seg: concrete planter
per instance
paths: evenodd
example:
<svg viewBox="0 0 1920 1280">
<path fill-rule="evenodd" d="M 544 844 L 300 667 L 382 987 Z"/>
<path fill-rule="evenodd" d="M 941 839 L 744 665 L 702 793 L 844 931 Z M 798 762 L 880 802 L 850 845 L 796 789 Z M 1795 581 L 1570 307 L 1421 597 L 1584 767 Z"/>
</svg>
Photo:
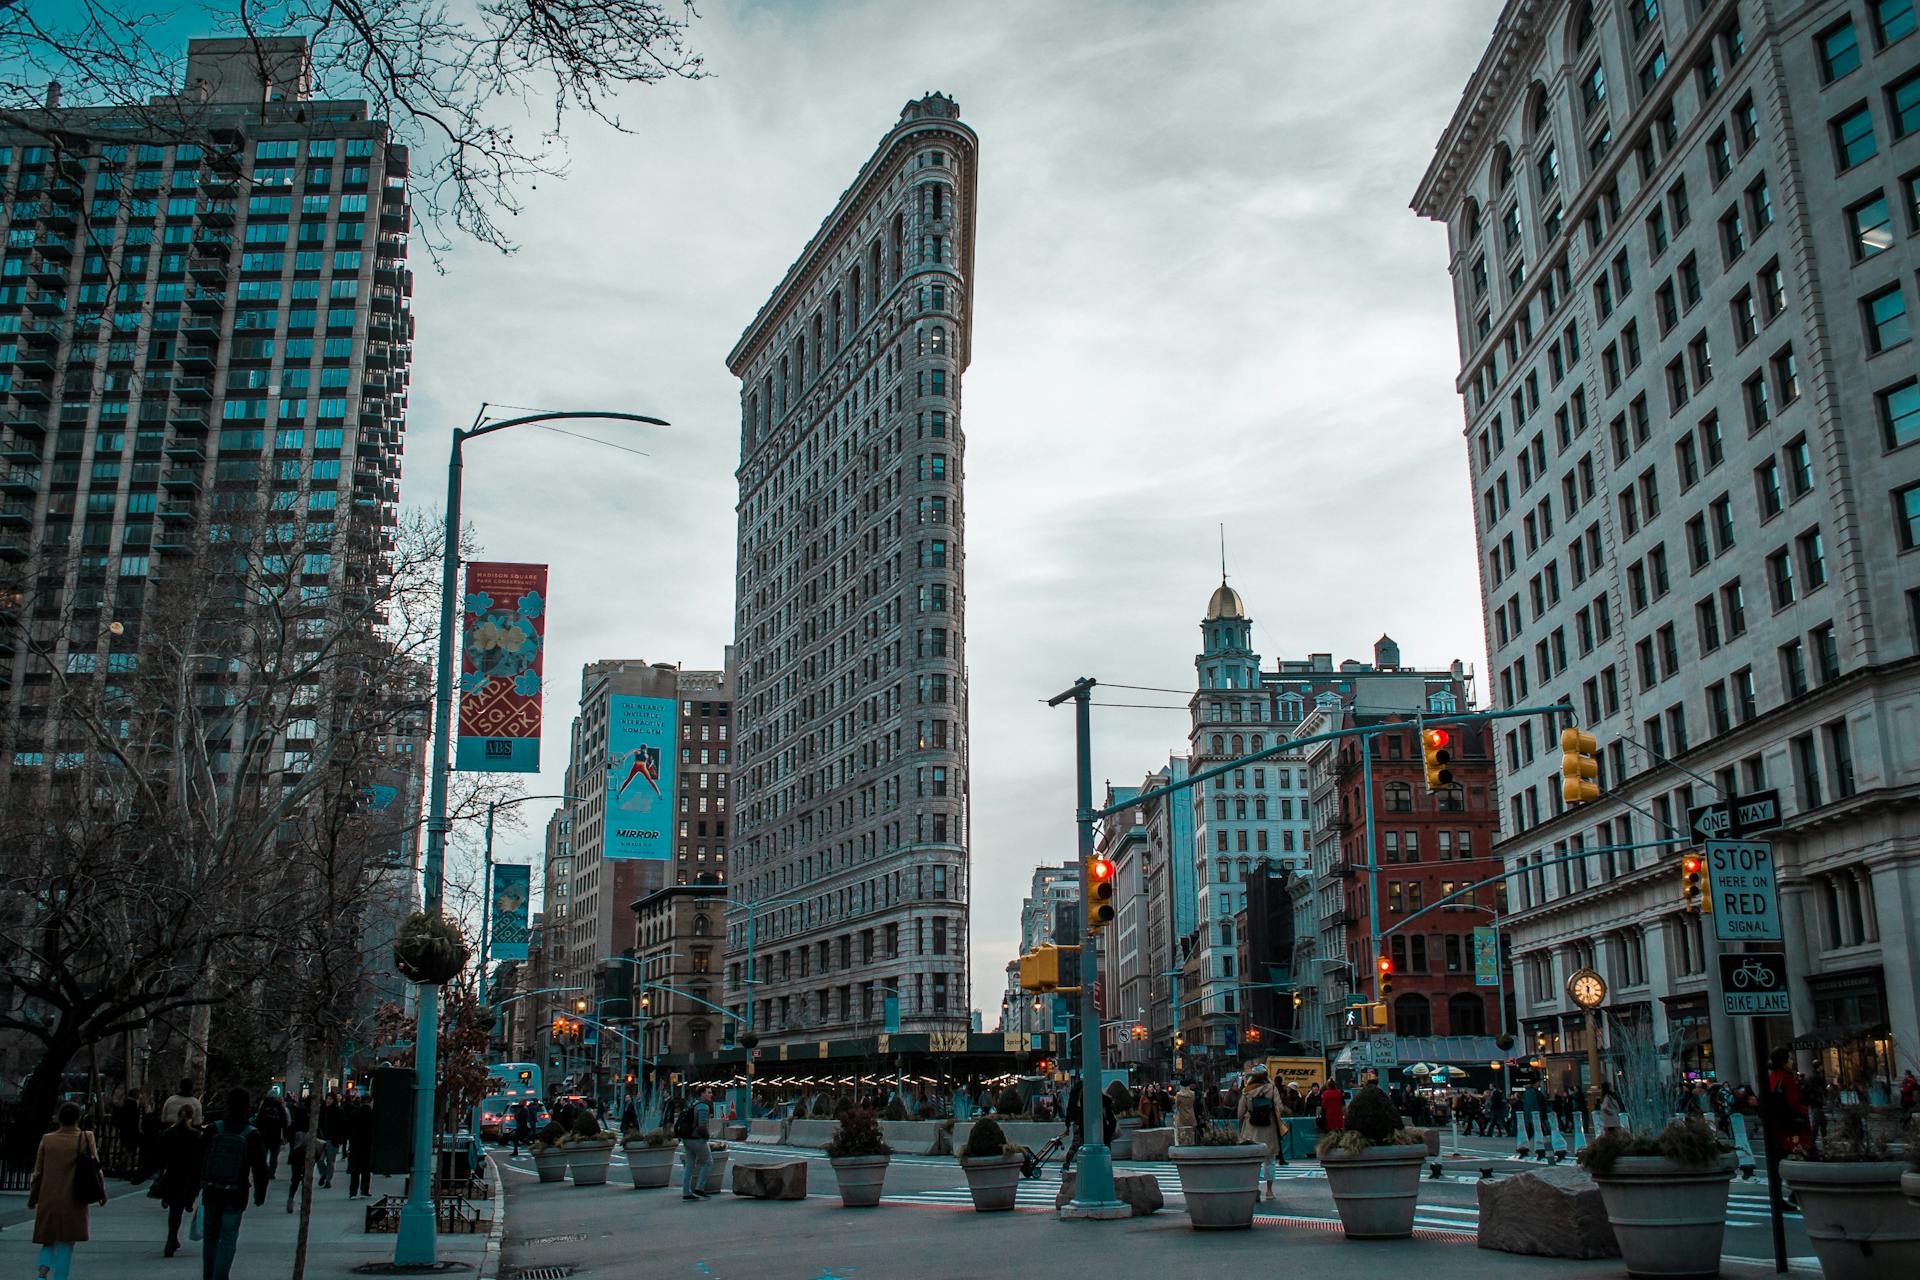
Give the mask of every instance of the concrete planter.
<svg viewBox="0 0 1920 1280">
<path fill-rule="evenodd" d="M 1427 1155 L 1425 1144 L 1414 1146 L 1377 1145 L 1356 1153 L 1330 1152 L 1320 1157 L 1344 1232 L 1348 1239 L 1405 1239 L 1412 1234 L 1420 1177 Z"/>
<path fill-rule="evenodd" d="M 539 1183 L 557 1183 L 566 1181 L 568 1169 L 569 1155 L 566 1147 L 551 1147 L 533 1152 Z"/>
<path fill-rule="evenodd" d="M 1172 1127 L 1160 1128 L 1141 1128 L 1132 1135 L 1133 1159 L 1140 1161 L 1159 1161 L 1167 1159 L 1168 1152 L 1174 1141 L 1175 1131 Z"/>
<path fill-rule="evenodd" d="M 833 1157 L 829 1162 L 833 1168 L 844 1207 L 873 1207 L 879 1204 L 890 1156 Z"/>
<path fill-rule="evenodd" d="M 721 1194 L 725 1189 L 725 1178 L 729 1154 L 726 1148 L 712 1148 L 711 1153 L 711 1166 L 703 1190 L 711 1195 Z"/>
<path fill-rule="evenodd" d="M 568 1169 L 575 1186 L 579 1187 L 604 1185 L 607 1179 L 614 1142 L 610 1139 L 570 1143 L 566 1148 Z"/>
<path fill-rule="evenodd" d="M 1788 1159 L 1781 1162 L 1781 1177 L 1798 1198 L 1811 1245 L 1828 1280 L 1874 1280 L 1881 1277 L 1920 1274 L 1920 1217 L 1902 1196 L 1904 1161 L 1820 1162 Z"/>
<path fill-rule="evenodd" d="M 669 1186 L 676 1153 L 676 1145 L 649 1146 L 643 1143 L 628 1143 L 623 1146 L 628 1159 L 633 1188 L 638 1189 L 662 1188 Z"/>
<path fill-rule="evenodd" d="M 1593 1173 L 1630 1277 L 1697 1277 L 1718 1275 L 1725 1230 L 1728 1186 L 1736 1167 L 1736 1158 L 1731 1152 L 1707 1167 L 1685 1166 L 1661 1157 L 1623 1156 L 1605 1173 Z"/>
<path fill-rule="evenodd" d="M 1142 1127 L 1141 1118 L 1136 1116 L 1122 1116 L 1118 1118 L 1114 1137 L 1111 1148 L 1112 1159 L 1134 1159 L 1134 1136 Z"/>
<path fill-rule="evenodd" d="M 995 1157 L 964 1158 L 960 1161 L 976 1211 L 982 1212 L 1012 1210 L 1016 1207 L 1017 1190 L 1020 1183 L 1023 1156 L 1017 1154 Z"/>
<path fill-rule="evenodd" d="M 1905 1199 L 1916 1208 L 1920 1210 L 1920 1171 L 1911 1171 L 1902 1174 L 1900 1180 L 1900 1186 Z"/>
<path fill-rule="evenodd" d="M 1191 1225 L 1198 1230 L 1223 1230 L 1251 1228 L 1260 1166 L 1268 1151 L 1263 1144 L 1238 1144 L 1230 1146 L 1173 1146 L 1168 1155 L 1177 1168 Z"/>
</svg>

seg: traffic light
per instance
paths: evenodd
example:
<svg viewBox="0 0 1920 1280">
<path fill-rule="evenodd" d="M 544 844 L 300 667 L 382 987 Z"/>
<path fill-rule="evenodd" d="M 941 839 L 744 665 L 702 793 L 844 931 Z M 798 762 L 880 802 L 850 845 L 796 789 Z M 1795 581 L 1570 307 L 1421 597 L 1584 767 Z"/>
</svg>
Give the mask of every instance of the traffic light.
<svg viewBox="0 0 1920 1280">
<path fill-rule="evenodd" d="M 1379 976 L 1379 994 L 1383 1001 L 1391 995 L 1392 985 L 1393 962 L 1389 956 L 1381 955 L 1376 962 Z"/>
<path fill-rule="evenodd" d="M 556 1015 L 553 1020 L 550 1032 L 552 1040 L 559 1042 L 563 1039 L 566 1028 L 566 1019 L 562 1016 Z"/>
<path fill-rule="evenodd" d="M 1435 727 L 1424 730 L 1421 735 L 1427 791 L 1436 792 L 1451 788 L 1454 780 L 1450 766 L 1452 758 L 1452 734 L 1448 729 Z"/>
<path fill-rule="evenodd" d="M 1292 999 L 1293 1007 L 1297 1010 L 1301 1008 L 1304 1004 L 1304 994 L 1296 990 L 1292 995 Z"/>
<path fill-rule="evenodd" d="M 1702 911 L 1703 891 L 1704 858 L 1694 853 L 1688 853 L 1682 856 L 1682 878 L 1683 912 L 1698 914 Z"/>
<path fill-rule="evenodd" d="M 1563 801 L 1570 805 L 1590 802 L 1598 798 L 1600 791 L 1598 779 L 1597 740 L 1593 735 L 1571 727 L 1564 730 L 1561 736 L 1562 755 Z"/>
<path fill-rule="evenodd" d="M 1080 949 L 1076 946 L 1063 946 L 1045 944 L 1020 957 L 1020 985 L 1023 990 L 1038 992 L 1079 992 L 1078 970 Z"/>
<path fill-rule="evenodd" d="M 1377 1029 L 1384 1029 L 1387 1025 L 1387 1006 L 1383 1003 L 1372 1003 L 1367 1006 L 1370 1025 Z"/>
<path fill-rule="evenodd" d="M 1134 1024 L 1131 1030 L 1131 1038 L 1137 1041 L 1145 1041 L 1148 1037 L 1148 1030 L 1143 1024 Z"/>
<path fill-rule="evenodd" d="M 1261 1038 L 1261 1029 L 1257 1026 L 1253 1026 L 1248 1029 L 1246 1040 L 1251 1043 L 1258 1043 Z"/>
<path fill-rule="evenodd" d="M 588 1002 L 583 998 L 577 998 L 575 1002 L 575 1012 L 584 1014 L 587 1010 L 588 1006 Z"/>
<path fill-rule="evenodd" d="M 1115 867 L 1112 861 L 1103 857 L 1096 856 L 1086 860 L 1085 868 L 1087 933 L 1091 935 L 1112 923 L 1115 917 L 1115 909 L 1113 904 Z"/>
</svg>

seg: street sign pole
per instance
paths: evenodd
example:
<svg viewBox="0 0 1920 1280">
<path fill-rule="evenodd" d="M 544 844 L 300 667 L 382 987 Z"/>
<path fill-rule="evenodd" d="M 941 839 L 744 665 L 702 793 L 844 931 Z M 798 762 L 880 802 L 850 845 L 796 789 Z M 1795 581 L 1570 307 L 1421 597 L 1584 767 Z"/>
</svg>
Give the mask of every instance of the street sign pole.
<svg viewBox="0 0 1920 1280">
<path fill-rule="evenodd" d="M 1771 1232 L 1776 1274 L 1786 1274 L 1788 1270 L 1780 1169 L 1782 1154 L 1778 1149 L 1773 1116 L 1774 1110 L 1765 1026 L 1758 1018 L 1753 1023 L 1753 1049 L 1756 1060 L 1767 1074 L 1761 1077 L 1763 1153 L 1766 1162 Z"/>
<path fill-rule="evenodd" d="M 1758 1066 L 1755 1073 L 1761 1099 L 1763 1149 L 1766 1166 L 1776 1273 L 1785 1274 L 1787 1262 L 1779 1164 L 1782 1154 L 1777 1145 L 1776 1125 L 1783 1120 L 1774 1104 L 1765 1027 L 1760 1018 L 1790 1014 L 1791 998 L 1787 975 L 1786 957 L 1779 952 L 1722 953 L 1717 966 L 1725 1015 L 1752 1018 L 1752 1051 Z"/>
</svg>

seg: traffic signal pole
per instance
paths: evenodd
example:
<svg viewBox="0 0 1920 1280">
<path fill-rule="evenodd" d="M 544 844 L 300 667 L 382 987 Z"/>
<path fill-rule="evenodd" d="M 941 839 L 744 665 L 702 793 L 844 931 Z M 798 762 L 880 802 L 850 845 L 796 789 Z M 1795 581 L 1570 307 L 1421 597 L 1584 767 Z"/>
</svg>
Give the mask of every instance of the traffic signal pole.
<svg viewBox="0 0 1920 1280">
<path fill-rule="evenodd" d="M 1094 993 L 1099 970 L 1095 954 L 1096 935 L 1090 914 L 1083 910 L 1082 944 L 1079 957 L 1081 1022 L 1082 1141 L 1074 1200 L 1060 1209 L 1062 1219 L 1107 1220 L 1130 1217 L 1131 1207 L 1117 1198 L 1110 1150 L 1104 1141 L 1098 1013 Z M 1067 691 L 1050 700 L 1051 707 L 1071 699 L 1075 705 L 1077 776 L 1077 818 L 1082 904 L 1091 902 L 1090 866 L 1095 855 L 1094 815 L 1090 752 L 1090 693 L 1097 681 L 1083 676 Z"/>
</svg>

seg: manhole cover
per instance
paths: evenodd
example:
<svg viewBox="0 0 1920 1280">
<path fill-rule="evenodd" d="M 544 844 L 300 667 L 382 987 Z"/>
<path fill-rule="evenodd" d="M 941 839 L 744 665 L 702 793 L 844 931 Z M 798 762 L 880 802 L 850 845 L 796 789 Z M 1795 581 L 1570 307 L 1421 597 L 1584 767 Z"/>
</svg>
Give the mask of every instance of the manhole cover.
<svg viewBox="0 0 1920 1280">
<path fill-rule="evenodd" d="M 568 1263 L 559 1265 L 542 1265 L 517 1269 L 508 1280 L 564 1280 L 574 1274 L 576 1268 Z"/>
</svg>

